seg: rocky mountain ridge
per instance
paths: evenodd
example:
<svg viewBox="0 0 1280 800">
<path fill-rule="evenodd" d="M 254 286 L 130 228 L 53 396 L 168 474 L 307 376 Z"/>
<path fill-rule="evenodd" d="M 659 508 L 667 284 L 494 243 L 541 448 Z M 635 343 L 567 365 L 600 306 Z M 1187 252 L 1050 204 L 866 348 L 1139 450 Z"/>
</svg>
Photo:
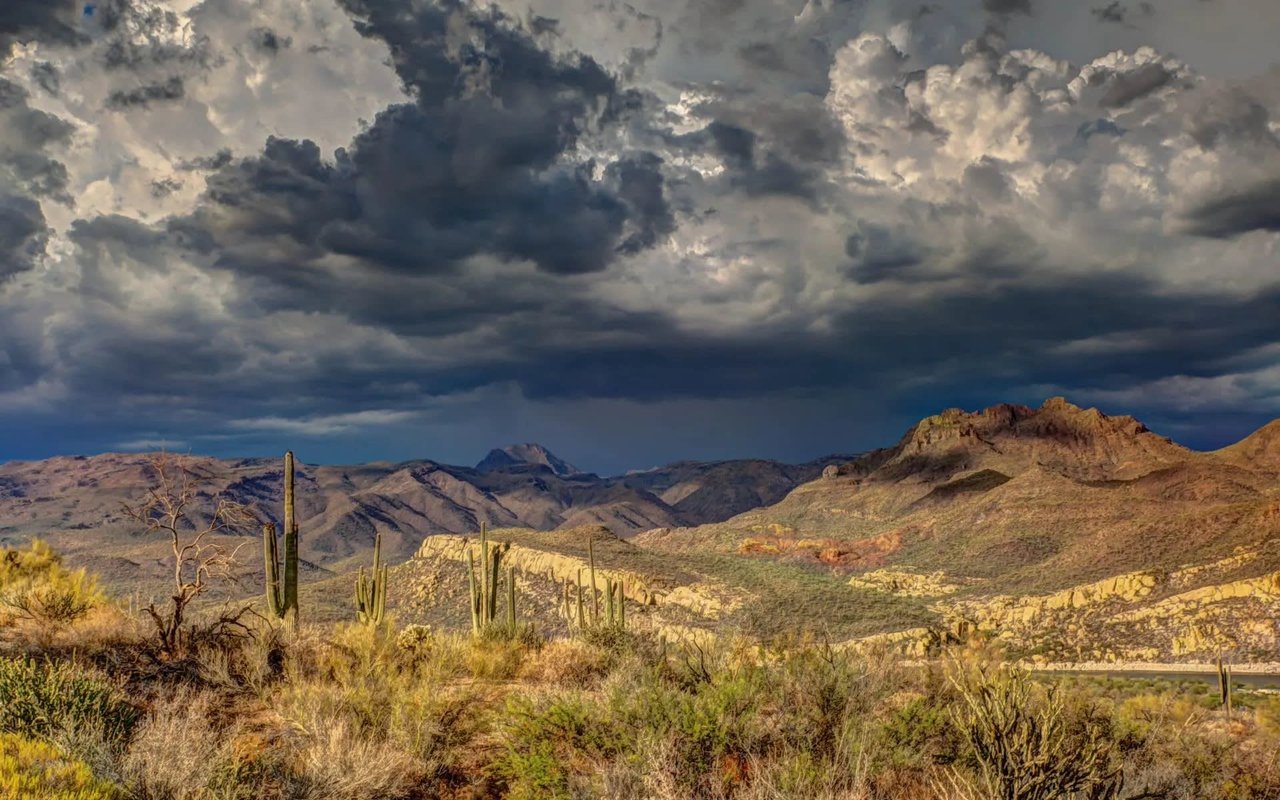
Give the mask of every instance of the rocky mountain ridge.
<svg viewBox="0 0 1280 800">
<path fill-rule="evenodd" d="M 540 445 L 518 445 L 493 451 L 474 469 L 426 460 L 341 466 L 299 464 L 297 481 L 303 557 L 324 565 L 366 551 L 379 531 L 389 556 L 409 557 L 427 535 L 444 532 L 469 533 L 481 525 L 545 530 L 599 524 L 622 536 L 657 527 L 694 524 L 727 518 L 754 505 L 777 501 L 796 485 L 818 476 L 824 464 L 787 465 L 764 461 L 696 463 L 683 462 L 639 476 L 601 477 L 579 471 Z M 137 501 L 152 483 L 151 454 L 108 454 L 86 457 L 57 457 L 42 461 L 0 463 L 0 540 L 15 541 L 34 535 L 55 535 L 76 550 L 93 537 L 122 537 L 133 530 L 121 509 L 123 503 Z M 280 459 L 219 459 L 201 456 L 172 456 L 199 479 L 207 496 L 223 495 L 254 508 L 260 517 L 278 522 L 283 468 Z"/>
<path fill-rule="evenodd" d="M 672 551 L 706 550 L 820 563 L 853 573 L 903 565 L 986 582 L 1003 591 L 1051 591 L 1149 567 L 1174 569 L 1187 562 L 1224 557 L 1237 547 L 1257 546 L 1280 535 L 1280 424 L 1273 423 L 1235 445 L 1213 452 L 1195 452 L 1151 431 L 1135 419 L 1078 407 L 1053 397 L 1038 408 L 1004 404 L 973 413 L 954 409 L 921 420 L 895 444 L 841 465 L 832 475 L 801 485 L 776 504 L 753 509 L 718 524 L 648 531 L 636 540 L 640 545 Z"/>
</svg>

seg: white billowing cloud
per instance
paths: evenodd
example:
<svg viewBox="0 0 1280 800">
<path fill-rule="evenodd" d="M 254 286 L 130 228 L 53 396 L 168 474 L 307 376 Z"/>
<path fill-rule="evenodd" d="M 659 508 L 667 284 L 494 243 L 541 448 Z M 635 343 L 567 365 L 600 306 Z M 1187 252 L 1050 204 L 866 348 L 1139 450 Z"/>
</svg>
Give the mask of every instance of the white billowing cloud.
<svg viewBox="0 0 1280 800">
<path fill-rule="evenodd" d="M 969 43 L 959 64 L 921 65 L 880 34 L 866 33 L 840 50 L 832 66 L 827 106 L 840 122 L 847 139 L 846 178 L 865 178 L 874 187 L 860 196 L 893 204 L 919 203 L 962 212 L 987 222 L 1011 220 L 1045 251 L 1041 261 L 1054 270 L 1137 268 L 1159 281 L 1182 285 L 1219 284 L 1225 274 L 1239 287 L 1269 284 L 1275 275 L 1257 256 L 1275 245 L 1274 231 L 1211 243 L 1181 236 L 1202 224 L 1186 219 L 1205 204 L 1248 185 L 1280 179 L 1280 139 L 1258 125 L 1248 130 L 1259 101 L 1241 90 L 1198 77 L 1187 65 L 1149 49 L 1108 54 L 1079 67 L 1031 50 L 1007 51 L 994 36 Z M 1207 276 L 1200 267 L 1206 248 L 1214 253 L 1217 274 Z M 952 238 L 957 230 L 943 221 L 936 230 Z"/>
<path fill-rule="evenodd" d="M 223 150 L 237 158 L 258 153 L 269 136 L 311 139 L 327 154 L 349 143 L 361 124 L 404 96 L 383 42 L 361 36 L 334 0 L 299 3 L 288 0 L 209 0 L 196 4 L 135 0 L 112 6 L 119 12 L 113 23 L 105 12 L 82 24 L 91 42 L 80 47 L 35 43 L 20 47 L 5 72 L 31 92 L 31 104 L 75 126 L 73 142 L 58 154 L 67 169 L 73 206 L 44 208 L 55 229 L 64 230 L 74 218 L 113 214 L 151 220 L 190 210 L 205 189 L 203 177 Z"/>
</svg>

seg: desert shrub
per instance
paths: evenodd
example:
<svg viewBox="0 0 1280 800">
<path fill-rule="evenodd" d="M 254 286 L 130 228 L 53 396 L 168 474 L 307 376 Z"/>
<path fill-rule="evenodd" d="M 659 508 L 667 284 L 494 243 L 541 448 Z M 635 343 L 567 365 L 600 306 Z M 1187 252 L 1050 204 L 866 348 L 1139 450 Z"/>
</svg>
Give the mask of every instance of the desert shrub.
<svg viewBox="0 0 1280 800">
<path fill-rule="evenodd" d="M 62 563 L 60 555 L 41 539 L 34 539 L 25 547 L 0 549 L 0 585 L 5 585 L 21 579 L 44 576 L 60 568 Z"/>
<path fill-rule="evenodd" d="M 123 771 L 138 797 L 148 800 L 198 800 L 206 796 L 211 779 L 217 767 L 223 736 L 217 727 L 213 715 L 215 702 L 210 694 L 180 690 L 157 704 L 137 731 L 124 760 Z"/>
<path fill-rule="evenodd" d="M 515 800 L 533 800 L 537 798 L 575 798 L 575 790 L 600 763 L 617 756 L 628 743 L 620 731 L 614 730 L 608 712 L 579 694 L 570 692 L 536 697 L 518 695 L 509 699 L 499 725 L 506 748 L 496 764 L 496 770 L 506 782 L 509 796 Z"/>
<path fill-rule="evenodd" d="M 952 718 L 964 740 L 977 773 L 976 781 L 955 768 L 946 773 L 951 787 L 959 796 L 999 800 L 1104 800 L 1118 797 L 1123 783 L 1120 761 L 1109 719 L 1092 706 L 1070 707 L 1060 685 L 1040 687 L 1024 669 L 1002 667 L 992 669 L 981 665 L 975 668 L 960 667 L 951 678 L 960 698 Z"/>
<path fill-rule="evenodd" d="M 557 640 L 549 643 L 539 652 L 530 656 L 522 665 L 520 677 L 531 682 L 554 684 L 563 687 L 586 688 L 594 685 L 609 673 L 611 660 L 609 654 L 580 640 Z"/>
<path fill-rule="evenodd" d="M 850 735 L 870 706 L 870 699 L 865 697 L 864 686 L 867 676 L 866 664 L 826 646 L 807 643 L 786 652 L 770 672 L 776 687 L 777 705 L 784 711 L 779 721 L 779 735 L 786 746 L 812 753 L 818 761 L 831 758 L 838 742 Z"/>
<path fill-rule="evenodd" d="M 518 673 L 528 651 L 526 644 L 516 639 L 500 638 L 475 638 L 464 654 L 464 661 L 467 671 L 477 680 L 505 681 L 514 678 Z"/>
<path fill-rule="evenodd" d="M 436 637 L 428 649 L 412 651 L 399 647 L 389 631 L 377 631 L 365 626 L 340 626 L 329 640 L 309 648 L 302 662 L 292 660 L 285 666 L 290 678 L 265 698 L 298 733 L 286 744 L 293 760 L 301 765 L 301 777 L 324 797 L 395 797 L 416 785 L 443 781 L 455 772 L 463 744 L 473 738 L 482 725 L 481 702 L 465 688 L 447 687 L 473 643 L 449 636 Z"/>
<path fill-rule="evenodd" d="M 676 792 L 687 798 L 715 797 L 739 783 L 748 757 L 762 748 L 766 734 L 760 715 L 763 704 L 761 675 L 753 670 L 740 673 L 711 673 L 712 680 L 688 686 L 650 679 L 633 690 L 614 691 L 608 700 L 617 726 L 627 738 L 638 743 L 640 751 L 648 750 L 652 772 L 646 777 L 653 791 Z"/>
<path fill-rule="evenodd" d="M 81 618 L 94 608 L 102 604 L 105 599 L 94 578 L 82 570 L 71 571 L 64 568 L 60 556 L 41 540 L 35 540 L 26 548 L 4 549 L 0 555 L 0 606 L 14 616 L 31 620 L 44 625 L 61 626 Z"/>
<path fill-rule="evenodd" d="M 337 800 L 365 800 L 370 797 L 391 800 L 405 796 L 426 777 L 420 760 L 385 738 L 366 729 L 340 711 L 319 704 L 308 708 L 294 708 L 292 720 L 299 732 L 290 745 L 300 769 L 302 782 L 317 796 Z"/>
<path fill-rule="evenodd" d="M 89 725 L 99 729 L 107 741 L 121 743 L 127 739 L 138 720 L 138 712 L 110 683 L 69 663 L 40 662 L 30 658 L 0 658 L 0 730 L 36 737 L 48 738 L 61 730 Z"/>
<path fill-rule="evenodd" d="M 27 800 L 117 800 L 124 795 L 118 788 L 107 782 L 97 779 L 88 765 L 68 757 L 52 744 L 13 733 L 0 733 L 0 797 Z"/>
</svg>

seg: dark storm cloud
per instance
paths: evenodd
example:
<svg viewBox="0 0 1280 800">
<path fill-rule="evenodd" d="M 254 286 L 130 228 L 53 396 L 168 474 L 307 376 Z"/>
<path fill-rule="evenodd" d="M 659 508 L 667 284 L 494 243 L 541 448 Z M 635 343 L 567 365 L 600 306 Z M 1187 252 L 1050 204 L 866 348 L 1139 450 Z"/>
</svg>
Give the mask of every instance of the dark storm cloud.
<svg viewBox="0 0 1280 800">
<path fill-rule="evenodd" d="M 1183 216 L 1185 231 L 1196 235 L 1217 238 L 1225 238 L 1256 230 L 1280 231 L 1280 178 L 1245 187 L 1238 191 L 1212 199 L 1193 208 Z"/>
<path fill-rule="evenodd" d="M 751 196 L 781 195 L 799 198 L 814 203 L 818 202 L 824 177 L 822 170 L 817 167 L 833 155 L 831 146 L 838 137 L 829 124 L 786 125 L 787 115 L 781 114 L 763 123 L 766 131 L 763 135 L 736 124 L 720 120 L 713 121 L 702 131 L 668 140 L 675 146 L 690 152 L 706 150 L 716 153 L 724 160 L 729 187 Z M 761 147 L 764 142 L 774 143 L 772 150 Z"/>
<path fill-rule="evenodd" d="M 924 257 L 917 244 L 904 234 L 896 236 L 889 230 L 879 225 L 863 224 L 858 232 L 849 235 L 845 244 L 845 253 L 851 261 L 845 268 L 845 273 L 854 281 L 861 284 L 872 284 L 893 279 L 901 280 L 915 278 L 919 274 L 916 268 L 922 264 Z"/>
<path fill-rule="evenodd" d="M 1270 145 L 1280 145 L 1275 134 L 1270 131 L 1270 112 L 1264 103 L 1243 89 L 1233 88 L 1222 91 L 1212 92 L 1202 95 L 1186 115 L 1186 131 L 1202 147 L 1208 149 L 1239 144 L 1260 143 Z"/>
<path fill-rule="evenodd" d="M 725 339 L 687 336 L 655 327 L 652 341 L 643 345 L 543 351 L 531 343 L 520 358 L 486 373 L 481 366 L 463 382 L 470 384 L 497 378 L 516 381 L 532 398 L 616 397 L 651 401 L 681 397 L 748 397 L 766 395 L 784 386 L 816 391 L 876 385 L 888 391 L 906 381 L 929 375 L 939 386 L 967 386 L 975 376 L 1012 375 L 1019 383 L 1051 382 L 1084 385 L 1156 379 L 1169 374 L 1216 375 L 1229 371 L 1238 355 L 1280 338 L 1280 288 L 1243 298 L 1208 293 L 1164 294 L 1142 277 L 1119 275 L 1065 277 L 1040 281 L 985 281 L 929 299 L 895 298 L 852 308 L 827 335 L 795 330 L 772 330 Z M 1109 352 L 1061 347 L 1072 341 L 1129 336 L 1140 344 L 1127 351 Z"/>
<path fill-rule="evenodd" d="M 11 183 L 33 195 L 51 197 L 66 200 L 67 174 L 65 166 L 47 155 L 46 148 L 64 145 L 69 141 L 74 129 L 70 124 L 55 116 L 30 107 L 26 90 L 0 77 L 0 176 L 7 175 Z"/>
<path fill-rule="evenodd" d="M 164 178 L 152 181 L 151 188 L 152 195 L 158 199 L 162 199 L 171 195 L 182 188 L 182 182 L 172 178 Z"/>
<path fill-rule="evenodd" d="M 1101 22 L 1122 25 L 1128 24 L 1132 13 L 1136 10 L 1137 14 L 1143 17 L 1150 17 L 1154 15 L 1155 9 L 1151 3 L 1144 0 L 1131 7 L 1120 0 L 1114 0 L 1105 6 L 1098 6 L 1091 9 L 1093 16 Z"/>
<path fill-rule="evenodd" d="M 605 180 L 596 179 L 594 163 L 565 160 L 585 131 L 622 122 L 634 99 L 596 63 L 583 56 L 558 57 L 539 47 L 527 32 L 495 10 L 472 12 L 452 3 L 438 6 L 348 1 L 361 32 L 387 41 L 395 68 L 417 101 L 388 108 L 344 150 L 328 162 L 313 143 L 272 139 L 261 156 L 225 166 L 209 178 L 205 204 L 189 217 L 170 223 L 194 248 L 219 251 L 222 266 L 296 285 L 307 261 L 330 253 L 354 258 L 371 270 L 432 274 L 452 270 L 463 260 L 482 253 L 531 261 L 550 274 L 579 274 L 602 270 L 618 256 L 649 248 L 675 227 L 664 197 L 660 158 L 648 153 L 626 154 L 604 167 Z M 288 239 L 287 257 L 276 263 L 271 254 L 280 236 Z M 340 297 L 343 285 L 335 283 L 331 290 Z"/>
<path fill-rule="evenodd" d="M 5 0 L 0 5 L 0 58 L 4 57 L 13 43 L 32 41 L 63 42 L 74 42 L 82 38 L 75 25 L 82 5 L 76 0 Z"/>
<path fill-rule="evenodd" d="M 36 260 L 44 251 L 47 238 L 47 230 L 43 214 L 38 203 L 27 197 L 0 194 L 0 282 L 20 272 L 30 269 Z"/>
<path fill-rule="evenodd" d="M 1273 100 L 1260 85 L 1229 92 L 1159 51 L 1071 54 L 994 34 L 963 44 L 985 26 L 1021 36 L 1060 7 L 1020 0 L 940 4 L 929 14 L 882 2 L 601 4 L 508 2 L 508 14 L 462 2 L 340 0 L 366 39 L 316 12 L 360 46 L 388 94 L 355 112 L 340 101 L 377 82 L 346 80 L 344 60 L 316 54 L 331 41 L 293 23 L 298 8 L 284 2 L 244 3 L 231 0 L 186 16 L 154 3 L 109 1 L 92 48 L 49 48 L 50 70 L 17 77 L 53 109 L 90 97 L 72 148 L 70 125 L 30 108 L 26 94 L 0 83 L 0 268 L 9 278 L 0 289 L 0 416 L 15 407 L 68 408 L 111 429 L 110 442 L 137 439 L 137 419 L 175 439 L 256 429 L 263 419 L 303 420 L 379 409 L 385 418 L 440 405 L 474 403 L 480 415 L 509 417 L 491 396 L 505 392 L 565 409 L 596 400 L 766 406 L 782 395 L 857 397 L 931 410 L 961 396 L 993 399 L 1035 383 L 1067 387 L 1133 387 L 1175 376 L 1231 379 L 1280 339 L 1280 292 L 1257 263 L 1269 231 L 1280 230 L 1280 185 L 1270 178 Z M 1107 5 L 1073 12 L 1081 28 L 1119 42 L 1144 12 L 1132 3 Z M 350 126 L 261 114 L 265 103 L 308 92 Z M 67 221 L 66 192 L 84 209 L 117 208 L 132 214 Z M 1215 263 L 1231 293 L 1196 282 L 1196 263 Z M 693 426 L 676 418 L 668 435 L 674 453 Z M 89 153 L 105 136 L 120 137 L 118 156 Z M 71 230 L 44 258 L 49 224 Z M 135 153 L 138 159 L 104 185 L 100 177 Z"/>
<path fill-rule="evenodd" d="M 162 82 L 147 84 L 130 89 L 118 89 L 111 92 L 106 101 L 107 108 L 118 110 L 134 107 L 149 108 L 152 104 L 183 99 L 186 93 L 184 81 L 178 76 L 174 76 Z"/>
<path fill-rule="evenodd" d="M 630 219 L 635 230 L 617 247 L 623 254 L 634 254 L 654 246 L 664 236 L 674 231 L 676 227 L 675 216 L 665 197 L 661 158 L 651 153 L 644 153 L 628 157 L 609 165 L 609 175 L 616 183 L 618 197 L 623 200 L 632 212 Z"/>
</svg>

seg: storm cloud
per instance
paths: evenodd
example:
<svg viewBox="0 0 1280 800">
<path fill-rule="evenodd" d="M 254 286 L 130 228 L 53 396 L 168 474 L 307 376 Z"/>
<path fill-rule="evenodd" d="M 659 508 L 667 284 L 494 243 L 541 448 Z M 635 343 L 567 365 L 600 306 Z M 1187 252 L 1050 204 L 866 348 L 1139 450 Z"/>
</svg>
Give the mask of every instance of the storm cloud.
<svg viewBox="0 0 1280 800">
<path fill-rule="evenodd" d="M 1202 442 L 1212 445 L 1280 412 L 1280 127 L 1280 74 L 1265 64 L 1244 78 L 1183 58 L 1172 4 L 1114 4 L 1065 12 L 1058 4 L 973 0 L 922 10 L 885 2 L 594 3 L 512 0 L 489 8 L 453 0 L 318 0 L 302 9 L 285 1 L 206 0 L 183 12 L 150 0 L 118 0 L 87 22 L 68 9 L 0 14 L 0 47 L 13 47 L 0 90 L 0 429 L 26 430 L 13 455 L 167 440 L 214 452 L 247 453 L 307 437 L 331 459 L 426 456 L 464 461 L 507 438 L 540 439 L 597 470 L 636 466 L 635 458 L 744 454 L 800 457 L 885 443 L 911 413 L 1055 393 L 1185 427 L 1211 418 Z M 1091 52 L 1081 30 L 1108 41 Z M 74 426 L 51 421 L 74 407 Z"/>
</svg>

